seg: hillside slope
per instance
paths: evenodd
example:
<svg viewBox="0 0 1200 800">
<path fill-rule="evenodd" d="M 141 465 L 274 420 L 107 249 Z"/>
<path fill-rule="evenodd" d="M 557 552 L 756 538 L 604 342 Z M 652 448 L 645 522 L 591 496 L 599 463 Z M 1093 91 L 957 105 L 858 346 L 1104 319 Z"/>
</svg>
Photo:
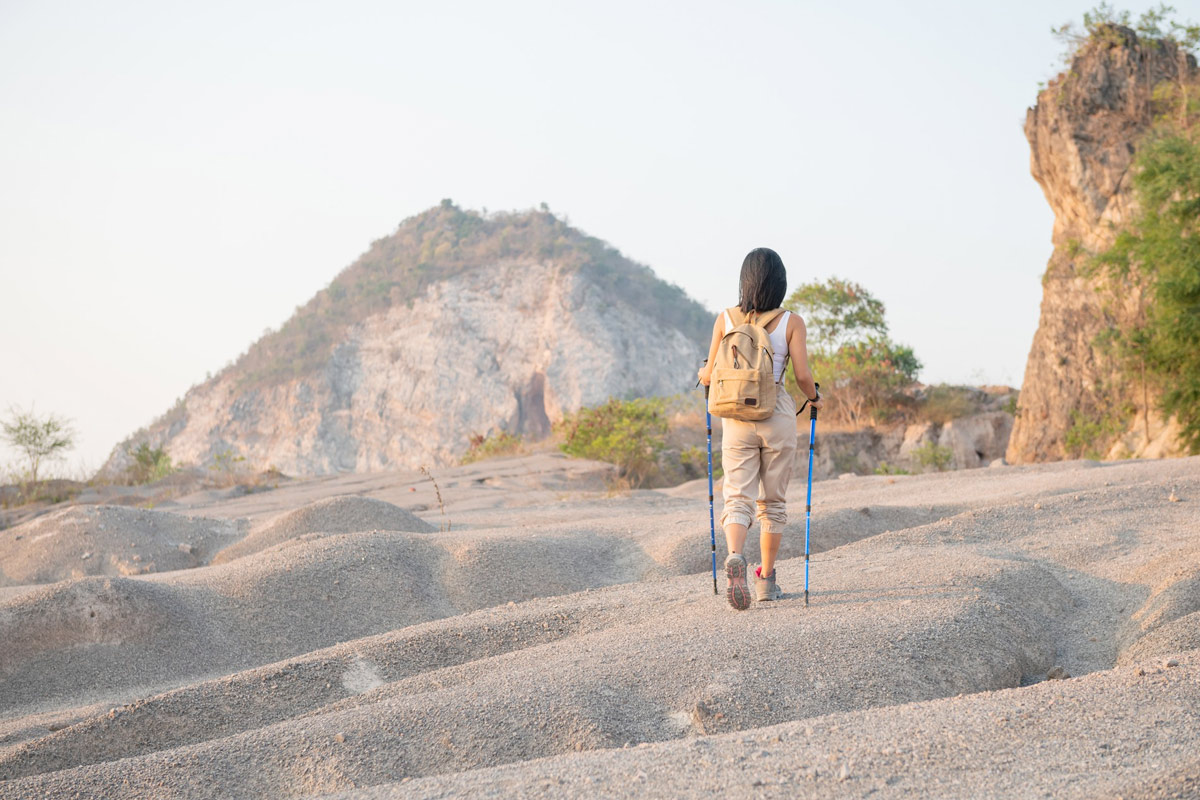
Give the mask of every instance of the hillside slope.
<svg viewBox="0 0 1200 800">
<path fill-rule="evenodd" d="M 292 475 L 450 464 L 467 448 L 471 435 L 502 431 L 534 438 L 543 437 L 563 414 L 614 396 L 672 394 L 692 385 L 712 316 L 682 292 L 595 238 L 588 237 L 547 212 L 482 216 L 446 202 L 402 223 L 394 234 L 379 241 L 275 331 L 258 340 L 233 366 L 190 390 L 176 407 L 117 446 L 101 473 L 118 474 L 129 462 L 128 450 L 144 442 L 165 449 L 176 463 L 208 463 L 241 457 L 257 468 L 275 467 Z"/>
</svg>

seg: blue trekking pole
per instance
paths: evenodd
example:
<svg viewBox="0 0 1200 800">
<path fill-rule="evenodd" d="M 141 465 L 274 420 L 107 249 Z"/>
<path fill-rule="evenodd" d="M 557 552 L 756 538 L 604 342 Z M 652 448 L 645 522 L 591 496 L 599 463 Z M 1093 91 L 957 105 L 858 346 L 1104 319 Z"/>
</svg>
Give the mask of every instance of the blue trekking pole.
<svg viewBox="0 0 1200 800">
<path fill-rule="evenodd" d="M 710 520 L 710 536 L 714 595 L 718 595 L 716 562 L 714 503 L 712 451 L 712 435 L 711 414 L 708 409 L 709 386 L 705 385 L 707 441 L 708 475 L 708 493 Z"/>
<path fill-rule="evenodd" d="M 810 406 L 810 428 L 808 478 L 806 506 L 805 555 L 805 580 L 804 599 L 806 608 L 809 603 L 809 569 L 811 514 L 813 465 L 815 442 L 815 431 L 817 416 L 817 410 L 816 406 Z M 817 399 L 820 400 L 819 384 L 814 384 L 817 391 Z"/>
</svg>

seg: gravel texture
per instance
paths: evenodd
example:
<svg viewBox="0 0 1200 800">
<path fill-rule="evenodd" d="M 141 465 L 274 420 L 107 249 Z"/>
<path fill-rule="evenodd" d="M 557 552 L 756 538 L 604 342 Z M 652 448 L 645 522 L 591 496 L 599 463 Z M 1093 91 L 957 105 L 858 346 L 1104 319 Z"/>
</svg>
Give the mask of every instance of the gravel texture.
<svg viewBox="0 0 1200 800">
<path fill-rule="evenodd" d="M 519 458 L 500 463 L 506 494 L 478 481 L 487 462 L 443 476 L 450 531 L 426 510 L 425 532 L 380 528 L 380 520 L 404 521 L 403 493 L 372 484 L 391 504 L 312 494 L 346 489 L 334 481 L 297 482 L 273 509 L 254 496 L 255 514 L 233 524 L 261 538 L 239 558 L 184 570 L 127 577 L 96 576 L 4 591 L 0 604 L 0 797 L 275 797 L 742 796 L 1190 797 L 1200 787 L 1200 459 L 1102 464 L 1083 462 L 917 476 L 877 476 L 820 482 L 814 487 L 812 604 L 803 602 L 803 518 L 790 523 L 778 572 L 785 599 L 737 613 L 712 594 L 705 485 L 617 496 L 536 487 L 561 481 L 542 458 L 522 479 Z M 533 483 L 523 506 L 510 488 L 517 480 Z M 235 518 L 234 508 L 190 510 Z M 804 484 L 788 499 L 802 509 Z"/>
<path fill-rule="evenodd" d="M 0 586 L 4 587 L 55 582 L 88 576 L 126 576 L 185 569 L 207 563 L 216 551 L 240 539 L 246 533 L 234 521 L 182 516 L 174 513 L 129 507 L 100 505 L 68 507 L 0 532 Z"/>
<path fill-rule="evenodd" d="M 218 563 L 242 557 L 307 534 L 316 533 L 338 534 L 377 530 L 424 533 L 433 532 L 436 528 L 405 509 L 377 499 L 355 496 L 338 496 L 316 501 L 298 509 L 285 512 L 253 530 L 248 536 L 222 550 L 212 561 Z"/>
</svg>

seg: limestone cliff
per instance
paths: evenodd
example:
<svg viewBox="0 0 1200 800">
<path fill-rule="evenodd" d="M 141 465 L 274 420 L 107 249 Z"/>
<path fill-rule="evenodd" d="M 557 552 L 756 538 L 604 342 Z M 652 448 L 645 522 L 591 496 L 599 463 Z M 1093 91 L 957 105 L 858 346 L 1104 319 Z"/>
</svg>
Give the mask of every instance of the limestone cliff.
<svg viewBox="0 0 1200 800">
<path fill-rule="evenodd" d="M 710 313 L 646 269 L 544 212 L 483 217 L 446 204 L 402 223 L 396 234 L 379 241 L 279 330 L 256 343 L 236 364 L 188 392 L 181 404 L 116 448 L 103 471 L 115 475 L 128 463 L 128 449 L 143 442 L 165 449 L 176 463 L 201 463 L 241 456 L 254 468 L 272 466 L 294 475 L 447 464 L 463 453 L 471 435 L 503 431 L 539 439 L 565 413 L 615 396 L 669 394 L 691 388 L 711 323 Z"/>
<path fill-rule="evenodd" d="M 1174 450 L 1174 433 L 1147 408 L 1154 405 L 1137 384 L 1120 375 L 1095 344 L 1097 334 L 1135 314 L 1142 299 L 1134 292 L 1119 298 L 1098 293 L 1096 279 L 1084 275 L 1085 256 L 1105 250 L 1134 210 L 1130 170 L 1139 140 L 1154 122 L 1153 88 L 1164 80 L 1175 80 L 1181 69 L 1195 70 L 1195 59 L 1182 55 L 1172 42 L 1140 39 L 1128 28 L 1114 27 L 1104 36 L 1093 37 L 1076 52 L 1069 69 L 1039 93 L 1035 107 L 1028 110 L 1024 129 L 1031 148 L 1031 171 L 1056 215 L 1052 237 L 1054 249 L 1045 274 L 1040 319 L 1027 362 L 1016 421 L 1008 447 L 1007 460 L 1012 463 L 1060 459 L 1077 455 L 1066 448 L 1066 434 L 1077 421 L 1105 418 L 1117 401 L 1137 408 L 1137 414 L 1121 416 L 1109 439 L 1119 439 L 1108 455 L 1160 456 Z"/>
</svg>

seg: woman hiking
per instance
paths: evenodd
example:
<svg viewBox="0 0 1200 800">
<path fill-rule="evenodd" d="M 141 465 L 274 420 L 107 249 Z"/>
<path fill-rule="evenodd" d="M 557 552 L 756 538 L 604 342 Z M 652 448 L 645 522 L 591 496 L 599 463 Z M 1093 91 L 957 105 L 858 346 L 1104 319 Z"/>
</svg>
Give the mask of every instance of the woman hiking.
<svg viewBox="0 0 1200 800">
<path fill-rule="evenodd" d="M 749 528 L 756 516 L 760 524 L 761 565 L 755 571 L 755 594 L 758 602 L 778 600 L 783 595 L 776 581 L 775 566 L 786 516 L 786 493 L 791 476 L 797 444 L 795 399 L 782 387 L 786 363 L 790 359 L 798 388 L 815 407 L 820 408 L 820 399 L 807 359 L 805 323 L 800 316 L 787 311 L 770 314 L 781 307 L 787 288 L 785 268 L 778 254 L 767 248 L 756 248 L 746 256 L 741 267 L 738 305 L 726 310 L 715 319 L 709 357 L 697 376 L 708 387 L 715 359 L 725 334 L 736 326 L 763 317 L 773 353 L 774 380 L 777 385 L 775 406 L 769 417 L 754 422 L 722 417 L 723 510 L 720 517 L 729 553 L 725 561 L 728 603 L 736 609 L 745 610 L 750 603 L 746 561 L 743 550 Z M 761 485 L 762 497 L 757 497 Z"/>
</svg>

